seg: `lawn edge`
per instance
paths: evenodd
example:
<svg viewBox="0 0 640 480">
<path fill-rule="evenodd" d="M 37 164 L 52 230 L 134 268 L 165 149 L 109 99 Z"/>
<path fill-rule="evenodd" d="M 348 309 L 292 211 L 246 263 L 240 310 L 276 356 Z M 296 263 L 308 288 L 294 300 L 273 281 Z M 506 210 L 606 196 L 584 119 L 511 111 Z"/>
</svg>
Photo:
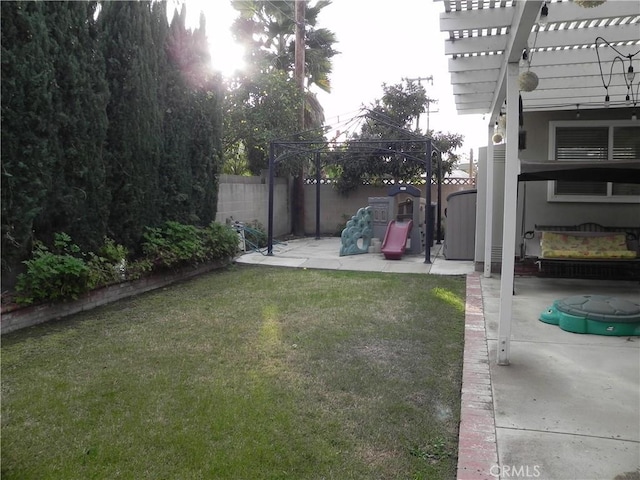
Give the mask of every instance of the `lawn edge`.
<svg viewBox="0 0 640 480">
<path fill-rule="evenodd" d="M 465 326 L 463 368 L 458 453 L 457 480 L 484 480 L 495 479 L 496 475 L 492 474 L 498 462 L 497 444 L 494 407 L 486 333 L 486 328 L 480 279 L 480 275 L 476 273 L 466 276 Z"/>
</svg>

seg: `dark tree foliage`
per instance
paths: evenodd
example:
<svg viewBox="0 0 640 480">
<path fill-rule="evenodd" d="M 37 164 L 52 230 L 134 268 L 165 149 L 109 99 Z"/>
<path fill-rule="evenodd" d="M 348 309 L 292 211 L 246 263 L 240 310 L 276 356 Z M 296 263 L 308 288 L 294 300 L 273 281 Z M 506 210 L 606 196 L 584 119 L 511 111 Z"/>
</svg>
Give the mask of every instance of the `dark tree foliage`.
<svg viewBox="0 0 640 480">
<path fill-rule="evenodd" d="M 225 128 L 224 133 L 225 149 L 229 150 L 238 143 L 243 143 L 247 156 L 249 169 L 255 176 L 268 167 L 269 141 L 287 137 L 298 130 L 298 117 L 300 93 L 295 84 L 285 72 L 274 72 L 270 74 L 244 78 L 227 95 L 225 107 Z"/>
<path fill-rule="evenodd" d="M 107 226 L 109 194 L 105 181 L 106 168 L 103 156 L 107 126 L 106 105 L 109 98 L 105 78 L 104 58 L 99 53 L 98 34 L 94 18 L 97 2 L 45 2 L 46 18 L 51 43 L 49 55 L 54 63 L 55 78 L 51 96 L 56 116 L 51 126 L 53 135 L 50 144 L 55 163 L 51 178 L 51 184 L 47 186 L 47 200 L 34 225 L 34 230 L 39 233 L 39 239 L 46 242 L 51 240 L 54 232 L 64 232 L 70 235 L 78 245 L 86 251 L 96 251 L 102 243 Z"/>
<path fill-rule="evenodd" d="M 219 170 L 221 151 L 221 136 L 215 134 L 222 131 L 221 80 L 213 74 L 210 67 L 211 61 L 206 42 L 204 16 L 200 20 L 200 27 L 194 31 L 187 30 L 185 26 L 186 10 L 184 5 L 181 12 L 175 14 L 168 32 L 167 45 L 167 89 L 164 125 L 165 137 L 165 158 L 161 171 L 163 216 L 167 219 L 202 225 L 206 225 L 215 218 L 215 201 L 217 194 L 216 176 Z"/>
<path fill-rule="evenodd" d="M 462 145 L 463 135 L 429 131 L 424 134 L 413 126 L 420 114 L 426 111 L 426 106 L 433 101 L 427 97 L 424 87 L 418 83 L 408 80 L 404 83 L 393 85 L 383 84 L 383 96 L 368 109 L 364 122 L 359 133 L 353 136 L 332 158 L 332 163 L 336 166 L 339 173 L 336 185 L 339 191 L 345 193 L 355 189 L 365 181 L 375 184 L 386 177 L 398 182 L 422 182 L 425 171 L 424 161 L 426 153 L 425 140 L 430 137 L 435 148 L 442 152 L 442 162 L 443 172 L 450 172 L 457 159 L 454 150 Z M 437 174 L 437 156 L 432 158 L 432 174 L 434 178 Z"/>
<path fill-rule="evenodd" d="M 246 47 L 247 64 L 250 68 L 250 74 L 269 73 L 275 70 L 290 72 L 294 71 L 295 45 L 295 0 L 270 1 L 266 0 L 233 0 L 232 5 L 240 14 L 232 26 L 236 39 Z M 330 74 L 332 70 L 331 58 L 338 53 L 333 47 L 337 40 L 335 34 L 328 29 L 317 27 L 317 18 L 322 9 L 332 4 L 330 0 L 320 0 L 312 4 L 307 0 L 305 10 L 305 76 L 309 85 L 314 84 L 326 91 L 330 91 Z"/>
<path fill-rule="evenodd" d="M 273 2 L 262 0 L 233 0 L 232 4 L 239 14 L 233 25 L 233 31 L 237 40 L 245 46 L 247 70 L 236 78 L 230 86 L 225 107 L 225 131 L 224 148 L 227 155 L 237 161 L 238 151 L 246 155 L 248 169 L 255 174 L 268 167 L 268 147 L 271 140 L 284 138 L 294 133 L 321 127 L 324 121 L 323 111 L 315 95 L 308 91 L 304 92 L 305 117 L 304 128 L 301 128 L 298 111 L 303 100 L 293 78 L 295 50 L 295 2 L 291 0 Z M 334 33 L 327 29 L 317 27 L 317 18 L 321 10 L 332 3 L 327 0 L 306 3 L 305 14 L 305 82 L 307 86 L 313 84 L 326 91 L 330 91 L 330 75 L 332 67 L 332 57 L 338 53 L 333 47 L 337 40 Z M 297 171 L 290 162 L 288 172 Z M 300 161 L 295 167 L 300 168 Z"/>
<path fill-rule="evenodd" d="M 106 75 L 111 96 L 107 109 L 109 124 L 107 132 L 107 181 L 112 194 L 108 227 L 108 234 L 131 249 L 139 244 L 145 226 L 159 224 L 161 220 L 158 208 L 160 194 L 159 185 L 159 165 L 163 147 L 162 126 L 162 114 L 158 99 L 159 95 L 158 82 L 159 72 L 156 52 L 164 46 L 155 44 L 151 24 L 151 2 L 105 2 L 100 16 L 103 49 L 106 60 Z"/>
<path fill-rule="evenodd" d="M 42 211 L 52 180 L 54 166 L 56 161 L 53 145 L 56 133 L 53 128 L 55 116 L 53 93 L 55 82 L 54 62 L 50 55 L 51 41 L 47 29 L 45 4 L 40 2 L 0 2 L 1 13 L 2 73 L 1 89 L 2 93 L 2 139 L 1 143 L 2 163 L 2 257 L 3 282 L 6 276 L 13 276 L 14 266 L 29 253 L 34 220 Z"/>
<path fill-rule="evenodd" d="M 221 79 L 211 74 L 203 17 L 199 28 L 192 32 L 184 26 L 184 13 L 169 27 L 165 1 L 105 2 L 6 2 L 0 2 L 2 27 L 2 256 L 3 284 L 12 284 L 17 265 L 29 256 L 33 239 L 49 242 L 56 232 L 64 231 L 85 251 L 94 251 L 103 244 L 105 234 L 132 251 L 139 251 L 144 228 L 161 225 L 168 220 L 204 225 L 215 219 L 217 192 L 216 176 L 221 159 L 222 109 Z"/>
</svg>

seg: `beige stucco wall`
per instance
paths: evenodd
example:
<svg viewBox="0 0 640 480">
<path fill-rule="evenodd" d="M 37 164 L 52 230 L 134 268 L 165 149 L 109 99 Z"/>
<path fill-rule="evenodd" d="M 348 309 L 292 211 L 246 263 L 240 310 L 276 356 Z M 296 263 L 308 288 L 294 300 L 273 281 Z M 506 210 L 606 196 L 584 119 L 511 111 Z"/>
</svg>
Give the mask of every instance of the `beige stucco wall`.
<svg viewBox="0 0 640 480">
<path fill-rule="evenodd" d="M 637 226 L 640 222 L 640 204 L 619 203 L 551 202 L 547 200 L 547 188 L 548 182 L 524 182 L 521 186 L 521 191 L 526 200 L 523 217 L 521 207 L 520 218 L 524 220 L 525 230 L 532 230 L 536 224 L 549 225 L 571 225 L 589 222 L 593 222 L 608 226 Z M 519 153 L 522 160 L 540 161 L 548 160 L 549 126 L 549 121 L 566 120 L 576 120 L 575 110 L 556 112 L 540 112 L 525 114 L 524 119 L 524 125 L 527 132 L 527 148 Z M 630 109 L 602 109 L 598 110 L 580 110 L 580 121 L 591 120 L 629 119 L 631 115 Z"/>
<path fill-rule="evenodd" d="M 535 225 L 574 225 L 590 222 L 598 223 L 604 226 L 638 226 L 640 222 L 640 204 L 620 203 L 555 202 L 547 200 L 548 181 L 535 181 L 533 182 L 521 182 L 519 186 L 519 201 L 517 206 L 516 255 L 520 252 L 522 243 L 521 233 L 534 229 Z M 519 152 L 519 159 L 533 161 L 547 161 L 549 157 L 549 121 L 576 121 L 576 110 L 524 113 L 524 128 L 526 132 L 526 148 Z M 494 207 L 492 250 L 492 258 L 494 262 L 501 261 L 504 178 L 504 160 L 498 160 L 494 165 L 494 180 L 493 191 Z M 484 262 L 484 245 L 485 219 L 484 206 L 487 193 L 484 189 L 487 148 L 481 148 L 480 153 L 478 180 L 478 203 L 477 222 L 480 227 L 477 232 L 476 243 L 476 262 Z M 631 116 L 631 109 L 611 109 L 587 110 L 581 109 L 580 120 L 628 120 Z M 504 153 L 504 145 L 494 146 L 494 151 Z"/>
</svg>

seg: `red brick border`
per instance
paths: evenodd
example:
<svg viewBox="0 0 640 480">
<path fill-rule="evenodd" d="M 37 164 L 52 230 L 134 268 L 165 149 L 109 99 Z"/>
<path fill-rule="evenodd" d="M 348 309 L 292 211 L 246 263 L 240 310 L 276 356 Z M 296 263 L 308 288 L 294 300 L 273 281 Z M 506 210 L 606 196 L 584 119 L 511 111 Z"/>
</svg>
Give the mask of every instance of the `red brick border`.
<svg viewBox="0 0 640 480">
<path fill-rule="evenodd" d="M 457 476 L 457 480 L 496 480 L 496 476 L 492 474 L 492 470 L 498 463 L 495 420 L 484 316 L 480 278 L 478 272 L 466 276 L 465 333 L 462 387 Z"/>
<path fill-rule="evenodd" d="M 3 309 L 0 319 L 0 334 L 3 334 L 88 310 L 122 299 L 167 286 L 176 282 L 186 280 L 226 266 L 231 263 L 232 259 L 227 259 L 204 264 L 197 267 L 188 267 L 175 271 L 157 274 L 132 281 L 125 282 L 101 288 L 82 295 L 76 300 L 40 304 L 22 308 L 8 309 Z"/>
</svg>

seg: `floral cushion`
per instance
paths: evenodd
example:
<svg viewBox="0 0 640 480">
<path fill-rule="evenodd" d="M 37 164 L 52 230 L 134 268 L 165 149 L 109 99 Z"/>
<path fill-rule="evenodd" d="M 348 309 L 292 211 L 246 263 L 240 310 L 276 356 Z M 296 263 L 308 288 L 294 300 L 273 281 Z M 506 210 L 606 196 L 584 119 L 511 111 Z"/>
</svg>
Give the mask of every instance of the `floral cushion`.
<svg viewBox="0 0 640 480">
<path fill-rule="evenodd" d="M 592 258 L 608 259 L 623 258 L 636 258 L 636 253 L 627 249 L 626 238 L 626 234 L 622 233 L 609 234 L 592 236 L 588 235 L 575 235 L 566 233 L 542 231 L 541 246 L 542 258 L 583 258 L 587 259 Z"/>
</svg>

